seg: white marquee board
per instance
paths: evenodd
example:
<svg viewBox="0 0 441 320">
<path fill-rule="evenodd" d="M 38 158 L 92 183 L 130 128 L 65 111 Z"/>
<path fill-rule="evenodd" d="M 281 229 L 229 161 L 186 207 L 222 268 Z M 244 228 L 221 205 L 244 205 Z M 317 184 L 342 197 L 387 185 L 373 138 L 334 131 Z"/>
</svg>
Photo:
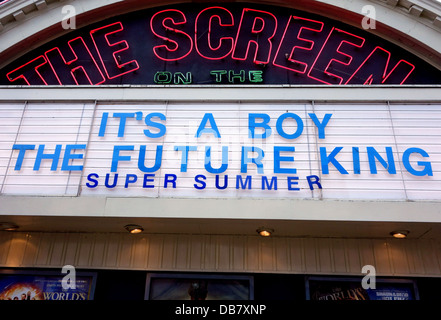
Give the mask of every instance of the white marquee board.
<svg viewBox="0 0 441 320">
<path fill-rule="evenodd" d="M 11 103 L 1 102 L 0 107 L 0 194 L 10 195 L 142 197 L 209 198 L 264 198 L 402 200 L 441 200 L 441 106 L 436 104 L 372 103 L 307 103 L 191 102 L 97 103 Z M 142 162 L 146 169 L 138 168 L 140 146 L 146 150 L 146 158 Z M 153 168 L 158 145 L 162 150 L 159 166 L 153 171 L 147 168 Z M 116 170 L 112 171 L 112 160 L 116 158 L 115 147 L 119 150 Z M 188 146 L 188 163 L 182 153 Z M 254 138 L 250 133 L 250 126 L 255 123 Z M 209 160 L 212 169 L 207 170 L 204 163 Z M 115 173 L 119 176 L 115 187 L 111 187 L 115 181 Z M 146 117 L 155 124 L 146 125 Z M 206 153 L 209 145 L 211 152 L 208 158 Z M 265 127 L 270 129 L 264 139 Z M 39 148 L 44 145 L 38 161 Z M 68 145 L 73 146 L 66 157 Z M 264 156 L 255 163 L 253 158 Z M 109 173 L 108 186 L 104 183 Z"/>
</svg>

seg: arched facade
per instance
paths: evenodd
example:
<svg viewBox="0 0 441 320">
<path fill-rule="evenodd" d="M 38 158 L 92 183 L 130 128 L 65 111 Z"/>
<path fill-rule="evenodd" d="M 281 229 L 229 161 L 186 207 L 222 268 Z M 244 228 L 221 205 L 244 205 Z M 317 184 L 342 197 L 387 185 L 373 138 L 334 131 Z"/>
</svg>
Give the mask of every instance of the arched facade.
<svg viewBox="0 0 441 320">
<path fill-rule="evenodd" d="M 434 1 L 263 1 L 218 3 L 181 1 L 15 1 L 0 3 L 0 108 L 3 142 L 0 146 L 0 219 L 20 226 L 15 232 L 0 231 L 0 266 L 13 270 L 58 269 L 68 264 L 88 271 L 143 271 L 146 277 L 163 272 L 256 276 L 255 281 L 281 276 L 359 276 L 366 265 L 374 266 L 378 276 L 415 281 L 422 296 L 431 294 L 430 281 L 438 282 L 441 275 L 441 187 L 441 153 L 437 142 L 441 133 L 440 85 L 441 81 L 441 3 Z M 375 14 L 375 29 L 363 29 L 364 9 Z M 62 28 L 70 9 L 75 9 L 75 30 Z M 127 234 L 124 225 L 140 224 L 145 231 L 137 235 Z M 274 230 L 272 238 L 261 238 L 255 231 L 263 226 Z M 398 230 L 410 231 L 406 239 L 393 239 L 389 233 Z"/>
</svg>

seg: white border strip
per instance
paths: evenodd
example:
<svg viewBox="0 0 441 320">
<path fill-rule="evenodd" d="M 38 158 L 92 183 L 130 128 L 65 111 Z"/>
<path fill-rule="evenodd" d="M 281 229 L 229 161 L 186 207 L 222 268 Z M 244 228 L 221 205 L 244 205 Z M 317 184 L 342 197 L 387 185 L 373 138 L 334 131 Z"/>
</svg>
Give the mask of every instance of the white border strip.
<svg viewBox="0 0 441 320">
<path fill-rule="evenodd" d="M 127 102 L 134 101 L 246 101 L 258 101 L 262 102 L 275 101 L 283 102 L 300 101 L 335 102 L 377 102 L 381 101 L 400 102 L 437 102 L 441 102 L 441 85 L 431 86 L 305 86 L 278 85 L 272 86 L 245 86 L 241 85 L 231 86 L 145 86 L 121 85 L 123 86 L 44 86 L 40 87 L 36 86 L 31 87 L 15 86 L 0 87 L 0 101 L 43 101 L 47 102 L 62 101 L 123 101 Z"/>
</svg>

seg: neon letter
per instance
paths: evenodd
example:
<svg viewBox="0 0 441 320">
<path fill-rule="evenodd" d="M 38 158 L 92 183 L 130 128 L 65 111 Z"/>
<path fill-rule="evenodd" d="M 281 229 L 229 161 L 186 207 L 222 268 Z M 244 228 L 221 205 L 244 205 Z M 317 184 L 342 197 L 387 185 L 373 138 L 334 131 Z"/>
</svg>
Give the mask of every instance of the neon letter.
<svg viewBox="0 0 441 320">
<path fill-rule="evenodd" d="M 118 22 L 90 31 L 91 37 L 97 51 L 103 67 L 108 78 L 112 79 L 134 71 L 140 68 L 136 60 L 123 59 L 127 56 L 129 47 L 128 43 L 124 40 L 113 42 L 109 41 L 110 37 L 121 36 L 117 34 L 124 29 L 121 22 Z"/>
<path fill-rule="evenodd" d="M 56 47 L 45 52 L 45 54 L 48 61 L 60 85 L 95 85 L 103 83 L 106 80 L 93 56 L 82 37 L 78 37 L 71 40 L 67 43 L 69 50 L 66 50 L 66 54 L 62 55 L 60 48 Z M 65 57 L 70 55 L 71 59 L 67 58 Z M 56 70 L 54 66 L 58 67 Z"/>
<path fill-rule="evenodd" d="M 261 63 L 266 64 L 269 62 L 272 46 L 272 39 L 274 36 L 277 29 L 277 20 L 275 16 L 269 12 L 245 8 L 244 7 L 241 19 L 238 29 L 233 51 L 233 59 L 242 60 L 246 60 L 249 53 L 251 44 L 254 44 L 255 48 L 255 53 L 253 58 L 253 62 L 258 64 Z"/>
<path fill-rule="evenodd" d="M 168 84 L 172 82 L 172 73 L 168 71 L 159 71 L 155 73 L 154 78 L 154 82 L 157 84 Z"/>
<path fill-rule="evenodd" d="M 156 13 L 152 17 L 150 23 L 151 30 L 155 36 L 164 40 L 165 44 L 155 46 L 153 49 L 154 54 L 160 59 L 166 61 L 176 61 L 185 58 L 192 51 L 193 43 L 192 37 L 183 31 L 175 28 L 177 26 L 186 24 L 187 20 L 183 12 L 173 9 L 168 9 Z M 171 23 L 171 26 L 166 24 Z"/>
<path fill-rule="evenodd" d="M 222 75 L 226 75 L 227 73 L 227 71 L 225 70 L 212 70 L 211 72 L 210 70 L 210 75 L 216 76 L 215 77 L 215 82 L 220 83 L 218 82 L 222 82 Z"/>
<path fill-rule="evenodd" d="M 39 68 L 47 63 L 45 56 L 40 56 L 7 73 L 7 77 L 10 82 L 14 82 L 20 79 L 28 85 L 46 85 L 48 84 L 39 71 Z"/>
<path fill-rule="evenodd" d="M 347 81 L 346 84 L 384 84 L 382 83 L 391 84 L 403 84 L 416 67 L 405 60 L 400 60 L 387 74 L 389 67 L 391 53 L 380 47 L 376 47 L 363 62 Z"/>
<path fill-rule="evenodd" d="M 287 25 L 274 58 L 273 63 L 276 66 L 300 73 L 304 73 L 308 67 L 309 64 L 313 62 L 313 55 L 311 55 L 311 51 L 315 45 L 314 41 L 308 39 L 308 35 L 310 36 L 321 32 L 323 28 L 323 23 L 318 21 L 292 16 L 288 21 Z"/>
<path fill-rule="evenodd" d="M 323 83 L 330 84 L 341 84 L 347 75 L 344 71 L 340 71 L 342 68 L 347 70 L 353 59 L 351 55 L 344 51 L 348 51 L 353 50 L 353 47 L 360 48 L 364 45 L 365 39 L 361 37 L 352 34 L 336 28 L 333 28 L 329 34 L 314 62 L 308 74 L 309 77 Z M 337 58 L 333 58 L 329 59 L 329 53 L 337 54 Z"/>
<path fill-rule="evenodd" d="M 224 27 L 222 34 L 227 34 L 229 29 L 225 27 L 234 26 L 234 19 L 232 13 L 226 9 L 221 7 L 210 7 L 201 11 L 196 18 L 195 25 L 195 47 L 199 55 L 204 58 L 212 60 L 223 59 L 231 53 L 233 47 L 234 39 L 233 37 L 220 37 L 215 44 L 213 40 L 213 21 L 218 20 L 217 26 Z M 205 30 L 209 30 L 203 34 L 200 34 L 200 30 Z"/>
<path fill-rule="evenodd" d="M 228 80 L 230 83 L 234 83 L 236 78 L 237 79 L 242 83 L 245 82 L 245 70 L 241 70 L 237 73 L 233 71 L 235 70 L 229 70 L 228 75 Z"/>
</svg>

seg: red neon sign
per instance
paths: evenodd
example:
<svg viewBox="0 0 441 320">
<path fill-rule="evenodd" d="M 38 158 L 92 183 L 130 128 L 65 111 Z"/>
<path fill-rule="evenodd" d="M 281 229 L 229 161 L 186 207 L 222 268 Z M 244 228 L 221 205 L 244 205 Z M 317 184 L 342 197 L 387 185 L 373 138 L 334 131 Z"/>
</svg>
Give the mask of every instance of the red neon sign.
<svg viewBox="0 0 441 320">
<path fill-rule="evenodd" d="M 214 22 L 216 19 L 216 23 L 219 27 L 226 28 L 234 26 L 234 19 L 232 13 L 227 9 L 220 7 L 210 7 L 203 10 L 197 15 L 195 23 L 195 46 L 196 50 L 201 57 L 211 60 L 217 60 L 225 58 L 231 53 L 234 40 L 234 38 L 230 36 L 217 38 L 218 46 L 213 45 L 214 41 L 212 34 L 215 23 Z M 198 32 L 208 20 L 208 33 L 204 34 Z"/>
<path fill-rule="evenodd" d="M 296 58 L 299 52 L 309 53 L 315 46 L 315 42 L 307 38 L 307 32 L 320 33 L 323 28 L 323 22 L 291 16 L 287 24 L 278 48 L 274 57 L 273 64 L 278 67 L 283 68 L 299 73 L 305 73 L 308 67 L 307 63 Z M 292 45 L 296 43 L 300 41 L 299 45 Z"/>
<path fill-rule="evenodd" d="M 341 84 L 343 81 L 343 76 L 333 73 L 332 69 L 336 69 L 339 65 L 348 66 L 351 64 L 353 57 L 345 52 L 345 49 L 349 46 L 360 48 L 364 45 L 365 39 L 342 30 L 335 28 L 333 28 L 325 41 L 308 74 L 309 77 L 321 82 L 328 84 Z M 329 52 L 331 51 L 338 55 L 337 57 L 330 59 L 322 55 L 325 48 Z M 329 41 L 334 38 L 337 38 L 337 41 Z M 352 40 L 344 40 L 349 38 Z M 330 82 L 332 78 L 334 81 Z"/>
<path fill-rule="evenodd" d="M 86 84 L 95 85 L 104 83 L 106 80 L 89 49 L 85 43 L 83 37 L 78 37 L 71 40 L 67 43 L 74 58 L 68 61 L 67 61 L 64 55 L 61 53 L 60 48 L 56 47 L 45 52 L 46 58 L 55 74 L 60 85 L 73 84 L 79 85 L 80 84 Z M 81 54 L 89 59 L 83 59 L 80 63 L 79 55 Z M 88 81 L 79 80 L 83 78 Z M 57 68 L 54 67 L 55 64 Z M 65 75 L 70 75 L 70 77 Z"/>
<path fill-rule="evenodd" d="M 38 76 L 36 79 L 34 76 L 35 82 L 31 84 L 34 85 L 47 85 L 47 83 L 39 71 L 39 68 L 46 64 L 48 62 L 44 56 L 39 56 L 34 59 L 24 64 L 13 70 L 6 75 L 10 82 L 14 82 L 19 80 L 23 80 L 27 85 L 31 85 L 29 81 L 29 78 L 34 75 Z"/>
<path fill-rule="evenodd" d="M 388 82 L 390 78 L 398 68 L 403 72 L 400 73 L 405 75 L 405 77 L 402 77 L 400 84 L 403 84 L 410 75 L 415 68 L 414 65 L 404 60 L 400 60 L 387 74 L 387 71 L 390 63 L 391 53 L 383 48 L 377 46 L 369 55 L 351 76 L 346 82 L 345 84 L 358 83 L 359 81 L 356 82 L 353 80 L 362 78 L 364 80 L 364 84 L 372 84 L 376 80 L 375 82 L 384 84 Z M 375 74 L 366 70 L 368 66 L 369 69 L 376 68 L 378 69 L 377 73 Z"/>
<path fill-rule="evenodd" d="M 166 61 L 176 61 L 184 58 L 189 55 L 193 48 L 193 40 L 188 34 L 181 30 L 175 28 L 175 27 L 186 24 L 187 20 L 185 14 L 181 11 L 173 9 L 166 9 L 168 10 L 163 10 L 153 15 L 150 22 L 150 27 L 153 34 L 159 38 L 164 40 L 166 44 L 154 46 L 153 51 L 157 58 Z M 163 28 L 163 30 L 158 30 L 155 26 L 159 23 L 156 21 L 160 21 Z M 184 52 L 180 53 L 180 48 L 184 48 Z M 173 25 L 169 27 L 168 22 Z"/>
<path fill-rule="evenodd" d="M 269 61 L 272 48 L 272 41 L 277 29 L 277 18 L 271 13 L 264 11 L 245 8 L 242 12 L 241 20 L 240 21 L 236 38 L 234 45 L 232 58 L 238 60 L 245 60 L 248 56 L 252 43 L 255 47 L 255 53 L 253 59 L 253 63 L 258 63 L 267 64 Z M 239 43 L 243 45 L 238 46 Z M 247 44 L 244 47 L 243 44 Z"/>
<path fill-rule="evenodd" d="M 100 59 L 102 65 L 108 79 L 112 79 L 134 71 L 140 69 L 137 60 L 131 60 L 126 62 L 122 62 L 124 54 L 128 54 L 129 46 L 126 40 L 123 40 L 112 42 L 108 39 L 112 36 L 115 36 L 124 29 L 121 22 L 118 22 L 90 31 L 91 37 Z M 99 47 L 98 43 L 103 44 Z M 114 50 L 109 50 L 109 48 Z"/>
<path fill-rule="evenodd" d="M 258 70 L 260 84 L 266 72 L 272 72 L 280 77 L 280 69 L 285 70 L 287 75 L 293 74 L 302 76 L 306 83 L 335 84 L 404 84 L 417 66 L 405 60 L 392 59 L 393 53 L 380 46 L 374 46 L 363 37 L 321 21 L 292 15 L 279 17 L 268 11 L 246 8 L 235 11 L 219 6 L 211 6 L 194 13 L 189 17 L 182 10 L 168 9 L 154 12 L 148 22 L 141 20 L 146 34 L 138 34 L 133 38 L 133 32 L 139 32 L 139 25 L 134 31 L 120 21 L 98 27 L 48 50 L 6 74 L 9 82 L 21 81 L 29 85 L 46 85 L 54 82 L 61 85 L 72 84 L 101 84 L 114 79 L 139 70 L 142 75 L 141 66 L 160 65 L 159 71 L 169 79 L 184 79 L 186 83 L 191 83 L 193 68 L 186 65 L 187 61 L 193 67 L 199 58 L 215 67 L 206 73 L 216 75 L 214 83 L 220 83 L 221 75 L 230 74 L 243 82 L 243 74 L 251 70 L 244 70 L 242 62 L 252 62 L 265 65 L 265 70 Z M 172 75 L 167 62 L 186 61 L 179 66 L 183 70 L 176 70 Z M 229 58 L 231 62 L 225 68 L 222 64 Z"/>
</svg>

